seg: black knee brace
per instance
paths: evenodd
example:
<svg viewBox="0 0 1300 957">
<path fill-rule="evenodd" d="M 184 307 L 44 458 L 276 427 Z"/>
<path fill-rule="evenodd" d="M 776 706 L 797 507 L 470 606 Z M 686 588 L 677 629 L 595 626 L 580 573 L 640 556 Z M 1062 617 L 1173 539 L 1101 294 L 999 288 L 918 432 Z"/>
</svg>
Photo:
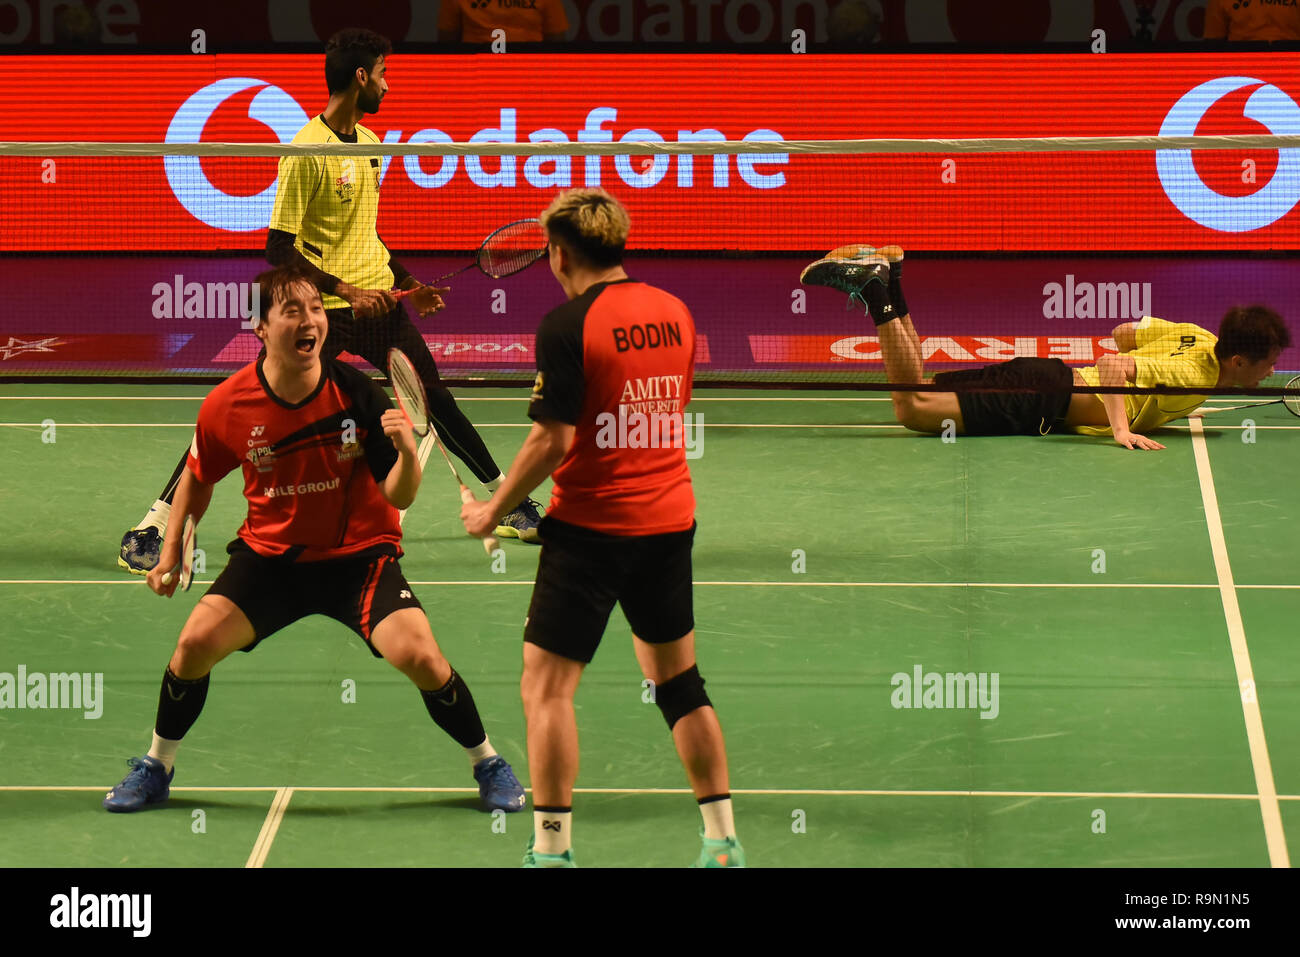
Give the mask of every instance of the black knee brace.
<svg viewBox="0 0 1300 957">
<path fill-rule="evenodd" d="M 671 730 L 680 719 L 700 707 L 711 706 L 711 702 L 704 689 L 704 679 L 700 676 L 697 664 L 655 688 L 655 702 L 661 711 Z"/>
</svg>

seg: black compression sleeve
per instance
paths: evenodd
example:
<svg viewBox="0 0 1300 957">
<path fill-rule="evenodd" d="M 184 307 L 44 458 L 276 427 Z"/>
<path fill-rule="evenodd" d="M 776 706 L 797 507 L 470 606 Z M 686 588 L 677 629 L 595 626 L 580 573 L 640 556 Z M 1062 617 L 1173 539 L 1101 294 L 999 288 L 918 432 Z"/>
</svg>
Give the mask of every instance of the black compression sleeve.
<svg viewBox="0 0 1300 957">
<path fill-rule="evenodd" d="M 394 286 L 397 288 L 403 288 L 406 281 L 411 278 L 411 273 L 400 263 L 396 259 L 390 251 L 389 267 L 394 275 Z M 382 237 L 380 237 L 381 244 L 383 242 Z"/>
<path fill-rule="evenodd" d="M 269 229 L 265 254 L 267 261 L 274 266 L 289 265 L 294 266 L 307 275 L 315 286 L 323 293 L 334 294 L 340 282 L 338 278 L 321 270 L 304 257 L 296 247 L 294 234 L 273 228 Z"/>
</svg>

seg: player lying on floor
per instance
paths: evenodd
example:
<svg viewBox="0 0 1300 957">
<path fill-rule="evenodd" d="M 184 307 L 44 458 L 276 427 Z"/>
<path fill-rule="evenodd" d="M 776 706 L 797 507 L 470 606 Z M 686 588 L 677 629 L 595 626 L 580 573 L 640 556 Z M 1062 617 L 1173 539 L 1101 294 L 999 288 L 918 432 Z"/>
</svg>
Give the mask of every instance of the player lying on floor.
<svg viewBox="0 0 1300 957">
<path fill-rule="evenodd" d="M 176 751 L 204 707 L 211 669 L 234 651 L 251 651 L 263 640 L 301 618 L 321 613 L 356 631 L 375 657 L 384 658 L 416 684 L 431 718 L 467 752 L 485 808 L 519 812 L 526 796 L 510 767 L 492 748 L 467 685 L 442 655 L 420 603 L 402 574 L 398 510 L 411 506 L 422 476 L 411 424 L 367 375 L 336 359 L 325 358 L 328 322 L 319 292 L 305 273 L 283 265 L 258 277 L 263 315 L 256 330 L 266 353 L 215 388 L 203 403 L 175 502 L 179 522 L 169 523 L 159 562 L 146 578 L 152 591 L 170 598 L 178 584 L 170 571 L 178 564 L 183 516 L 202 519 L 217 481 L 241 467 L 249 513 L 229 548 L 229 564 L 195 606 L 182 630 L 162 680 L 152 745 L 144 758 L 130 758 L 131 773 L 103 799 L 108 811 L 134 811 L 168 797 Z"/>
<path fill-rule="evenodd" d="M 858 244 L 839 247 L 805 268 L 800 278 L 803 284 L 831 286 L 864 303 L 876 326 L 889 382 L 1033 390 L 1037 391 L 941 392 L 895 391 L 891 395 L 897 421 L 913 431 L 939 435 L 951 423 L 959 435 L 1043 435 L 1062 432 L 1112 436 L 1124 448 L 1164 449 L 1142 433 L 1189 415 L 1203 403 L 1205 395 L 1109 394 L 1071 393 L 1072 386 L 1153 388 L 1159 386 L 1213 389 L 1233 387 L 1253 388 L 1270 375 L 1280 354 L 1291 342 L 1289 330 L 1277 313 L 1263 306 L 1235 307 L 1224 315 L 1217 336 L 1198 326 L 1148 317 L 1116 327 L 1113 332 L 1119 353 L 1101 356 L 1096 365 L 1073 370 L 1057 358 L 1022 357 L 975 369 L 924 376 L 922 346 L 908 311 L 901 284 L 904 253 L 900 246 L 875 247 Z"/>
</svg>

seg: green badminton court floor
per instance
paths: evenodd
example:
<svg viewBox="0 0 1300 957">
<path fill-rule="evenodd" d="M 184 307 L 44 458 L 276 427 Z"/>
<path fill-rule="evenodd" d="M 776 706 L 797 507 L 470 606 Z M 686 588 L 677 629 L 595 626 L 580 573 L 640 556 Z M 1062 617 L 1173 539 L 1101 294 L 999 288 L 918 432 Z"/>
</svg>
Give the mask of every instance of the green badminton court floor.
<svg viewBox="0 0 1300 957">
<path fill-rule="evenodd" d="M 703 419 L 702 455 L 692 463 L 698 506 L 695 601 L 700 664 L 727 736 L 738 829 L 751 866 L 1281 866 L 1300 856 L 1300 570 L 1292 543 L 1300 538 L 1300 424 L 1278 407 L 1221 413 L 1159 433 L 1165 452 L 1127 452 L 1104 438 L 921 438 L 892 424 L 888 401 L 869 394 L 704 392 L 691 405 Z M 187 613 L 219 570 L 244 510 L 237 476 L 222 482 L 198 534 L 207 562 L 192 591 L 165 602 L 115 565 L 119 537 L 146 509 L 188 441 L 203 387 L 0 385 L 0 683 L 36 673 L 102 675 L 102 694 L 92 707 L 0 708 L 0 866 L 516 867 L 532 827 L 531 815 L 484 815 L 463 753 L 430 722 L 415 689 L 338 623 L 309 618 L 215 669 L 205 711 L 181 747 L 171 801 L 137 815 L 107 815 L 99 801 L 149 743 L 161 675 Z M 581 866 L 684 866 L 698 853 L 698 816 L 658 709 L 645 702 L 626 624 L 617 612 L 576 698 L 583 756 L 575 802 L 575 852 Z M 436 460 L 405 521 L 405 567 L 444 651 L 472 688 L 494 745 L 529 783 L 519 688 L 521 631 L 539 551 L 508 541 L 502 569 L 460 531 L 457 489 Z M 467 390 L 460 397 L 502 466 L 507 467 L 527 429 L 522 393 Z M 969 700 L 947 675 L 967 675 L 986 695 Z"/>
</svg>

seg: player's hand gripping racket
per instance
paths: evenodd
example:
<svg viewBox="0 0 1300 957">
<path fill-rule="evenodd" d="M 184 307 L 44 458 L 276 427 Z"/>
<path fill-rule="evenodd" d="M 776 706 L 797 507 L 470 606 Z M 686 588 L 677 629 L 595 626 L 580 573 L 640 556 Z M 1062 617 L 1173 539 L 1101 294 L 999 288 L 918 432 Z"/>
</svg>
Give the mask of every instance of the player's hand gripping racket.
<svg viewBox="0 0 1300 957">
<path fill-rule="evenodd" d="M 196 524 L 192 515 L 187 515 L 184 523 L 181 542 L 181 560 L 179 566 L 164 574 L 162 578 L 162 585 L 170 585 L 179 571 L 179 589 L 186 591 L 190 589 L 193 578 L 194 559 L 196 543 Z"/>
<path fill-rule="evenodd" d="M 486 275 L 492 278 L 503 278 L 520 272 L 546 254 L 547 236 L 538 219 L 525 219 L 511 223 L 496 230 L 483 241 L 472 262 L 449 274 L 438 278 L 428 285 L 439 286 L 445 281 L 475 266 Z M 413 293 L 417 289 L 404 289 L 391 292 L 393 297 L 399 300 Z"/>
<path fill-rule="evenodd" d="M 1300 417 L 1300 376 L 1295 376 L 1285 383 L 1282 388 L 1287 394 L 1280 398 L 1234 406 L 1217 407 L 1211 408 L 1203 407 L 1196 412 L 1200 414 L 1217 413 L 1270 405 L 1281 403 L 1293 415 Z"/>
<path fill-rule="evenodd" d="M 458 485 L 463 504 L 476 501 L 474 494 L 463 482 L 429 419 L 427 397 L 421 381 L 408 357 L 397 348 L 391 348 L 388 354 L 389 375 L 400 408 L 412 423 L 415 433 L 421 437 L 431 434 Z M 490 556 L 499 546 L 499 541 L 493 534 L 482 539 L 485 551 Z"/>
</svg>

